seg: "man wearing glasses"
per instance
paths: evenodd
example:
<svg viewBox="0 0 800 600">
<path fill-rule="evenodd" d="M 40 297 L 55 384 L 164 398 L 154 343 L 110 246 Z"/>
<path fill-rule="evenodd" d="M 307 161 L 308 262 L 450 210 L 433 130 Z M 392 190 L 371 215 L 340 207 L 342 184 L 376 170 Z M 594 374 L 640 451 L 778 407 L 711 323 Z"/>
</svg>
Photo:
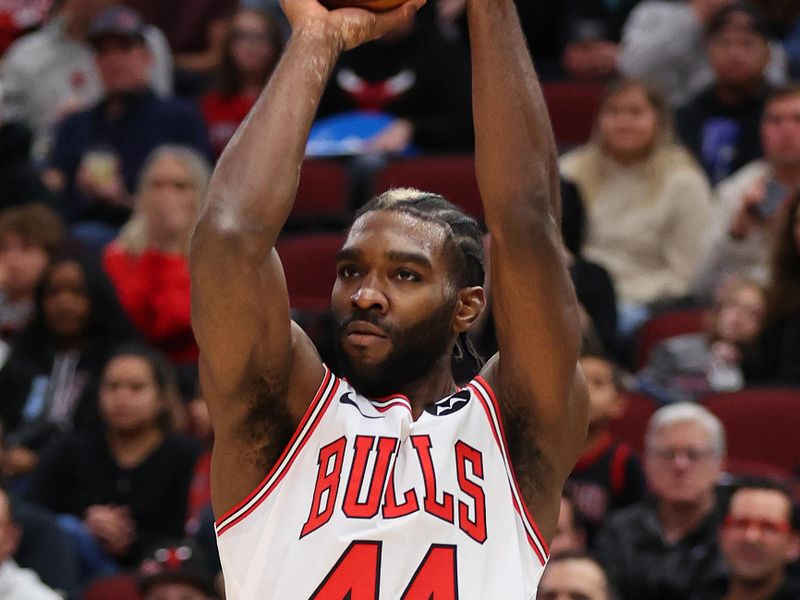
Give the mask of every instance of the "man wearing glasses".
<svg viewBox="0 0 800 600">
<path fill-rule="evenodd" d="M 704 407 L 690 403 L 676 403 L 660 409 L 652 417 L 647 427 L 643 465 L 647 482 L 653 497 L 614 514 L 598 535 L 596 550 L 621 600 L 686 600 L 711 573 L 718 572 L 717 532 L 722 518 L 717 508 L 715 487 L 723 468 L 726 448 L 724 429 L 719 420 Z"/>
<path fill-rule="evenodd" d="M 800 584 L 787 573 L 787 565 L 800 558 L 800 537 L 795 527 L 796 520 L 791 494 L 787 488 L 778 483 L 761 480 L 744 481 L 731 498 L 728 510 L 719 534 L 720 546 L 729 570 L 729 575 L 720 578 L 694 596 L 691 600 L 795 600 L 800 597 Z"/>
</svg>

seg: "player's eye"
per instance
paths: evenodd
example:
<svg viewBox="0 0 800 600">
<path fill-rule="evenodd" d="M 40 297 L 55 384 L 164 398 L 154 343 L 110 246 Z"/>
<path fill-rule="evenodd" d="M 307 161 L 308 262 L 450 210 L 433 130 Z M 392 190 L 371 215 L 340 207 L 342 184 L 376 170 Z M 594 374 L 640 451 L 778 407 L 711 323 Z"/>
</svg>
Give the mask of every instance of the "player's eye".
<svg viewBox="0 0 800 600">
<path fill-rule="evenodd" d="M 338 273 L 341 278 L 351 278 L 357 276 L 358 272 L 357 268 L 351 264 L 346 264 L 339 267 Z"/>
<path fill-rule="evenodd" d="M 418 273 L 408 269 L 399 269 L 396 273 L 396 278 L 402 281 L 420 281 L 421 279 Z"/>
</svg>

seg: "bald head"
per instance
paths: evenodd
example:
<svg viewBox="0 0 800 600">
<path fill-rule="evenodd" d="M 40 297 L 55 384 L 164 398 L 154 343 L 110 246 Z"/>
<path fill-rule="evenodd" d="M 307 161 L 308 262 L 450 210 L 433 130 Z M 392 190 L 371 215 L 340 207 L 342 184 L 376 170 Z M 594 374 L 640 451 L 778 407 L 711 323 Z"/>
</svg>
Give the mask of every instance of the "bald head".
<svg viewBox="0 0 800 600">
<path fill-rule="evenodd" d="M 537 599 L 542 600 L 611 600 L 609 585 L 606 575 L 601 566 L 594 560 L 586 556 L 562 556 L 551 560 L 544 573 L 539 588 Z"/>
</svg>

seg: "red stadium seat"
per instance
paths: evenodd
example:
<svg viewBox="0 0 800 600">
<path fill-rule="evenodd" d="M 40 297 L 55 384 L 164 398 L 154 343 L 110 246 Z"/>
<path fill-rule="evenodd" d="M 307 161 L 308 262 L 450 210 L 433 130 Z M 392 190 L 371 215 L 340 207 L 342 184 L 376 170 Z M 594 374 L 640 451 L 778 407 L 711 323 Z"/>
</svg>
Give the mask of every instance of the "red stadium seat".
<svg viewBox="0 0 800 600">
<path fill-rule="evenodd" d="M 340 162 L 333 160 L 305 160 L 302 166 L 296 199 L 288 221 L 288 226 L 313 226 L 329 224 L 343 224 L 347 219 L 350 211 L 348 204 L 348 179 L 346 169 Z"/>
<path fill-rule="evenodd" d="M 556 142 L 561 149 L 585 143 L 591 135 L 604 92 L 604 84 L 591 82 L 549 82 L 543 84 L 542 88 L 544 97 L 550 116 Z"/>
<path fill-rule="evenodd" d="M 291 307 L 302 311 L 321 312 L 329 310 L 331 291 L 335 278 L 335 258 L 344 241 L 344 235 L 333 233 L 318 233 L 283 237 L 278 241 L 276 248 L 282 262 L 286 278 Z"/>
<path fill-rule="evenodd" d="M 124 574 L 122 575 L 116 575 L 100 579 L 90 584 L 84 593 L 84 600 L 143 600 L 138 591 L 136 575 Z"/>
<path fill-rule="evenodd" d="M 800 432 L 800 389 L 747 389 L 737 392 L 710 394 L 703 399 L 703 404 L 719 417 L 725 427 L 728 440 L 728 453 L 730 460 L 756 462 L 772 465 L 793 472 L 800 464 L 800 445 L 798 445 L 798 432 Z"/>
<path fill-rule="evenodd" d="M 697 333 L 705 331 L 706 325 L 706 309 L 702 308 L 673 310 L 657 314 L 648 320 L 641 328 L 637 334 L 634 367 L 637 371 L 647 365 L 654 347 L 661 341 L 674 336 L 691 333 Z"/>
<path fill-rule="evenodd" d="M 483 210 L 474 167 L 474 158 L 471 154 L 461 156 L 437 156 L 402 159 L 392 162 L 377 174 L 373 188 L 375 195 L 394 187 L 413 187 L 442 195 L 479 221 L 483 220 Z"/>
<path fill-rule="evenodd" d="M 623 417 L 611 422 L 610 427 L 612 433 L 616 438 L 629 444 L 641 455 L 644 447 L 644 437 L 648 421 L 658 407 L 648 395 L 629 392 L 625 395 L 628 400 L 628 407 Z"/>
</svg>

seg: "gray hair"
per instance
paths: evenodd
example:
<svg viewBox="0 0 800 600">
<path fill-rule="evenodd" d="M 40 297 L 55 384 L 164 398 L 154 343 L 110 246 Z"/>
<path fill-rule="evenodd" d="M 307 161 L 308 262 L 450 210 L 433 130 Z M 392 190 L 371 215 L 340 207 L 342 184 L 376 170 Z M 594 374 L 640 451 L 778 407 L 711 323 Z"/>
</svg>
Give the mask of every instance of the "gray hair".
<svg viewBox="0 0 800 600">
<path fill-rule="evenodd" d="M 705 407 L 691 402 L 679 402 L 661 408 L 654 413 L 648 423 L 645 438 L 645 449 L 653 448 L 653 439 L 658 432 L 665 427 L 681 423 L 693 423 L 701 426 L 711 435 L 713 446 L 720 458 L 726 454 L 726 439 L 724 427 L 719 419 Z"/>
<path fill-rule="evenodd" d="M 210 167 L 206 159 L 194 149 L 187 146 L 172 144 L 166 144 L 157 147 L 148 156 L 140 172 L 137 187 L 137 196 L 141 194 L 146 185 L 153 167 L 158 161 L 165 157 L 171 157 L 180 162 L 188 172 L 194 186 L 194 191 L 196 195 L 196 212 L 199 212 L 204 199 L 211 173 Z M 135 254 L 139 254 L 144 251 L 147 243 L 146 237 L 145 218 L 140 208 L 137 200 L 130 218 L 120 231 L 116 241 L 127 251 Z M 188 252 L 189 239 L 187 235 L 187 250 Z"/>
</svg>

